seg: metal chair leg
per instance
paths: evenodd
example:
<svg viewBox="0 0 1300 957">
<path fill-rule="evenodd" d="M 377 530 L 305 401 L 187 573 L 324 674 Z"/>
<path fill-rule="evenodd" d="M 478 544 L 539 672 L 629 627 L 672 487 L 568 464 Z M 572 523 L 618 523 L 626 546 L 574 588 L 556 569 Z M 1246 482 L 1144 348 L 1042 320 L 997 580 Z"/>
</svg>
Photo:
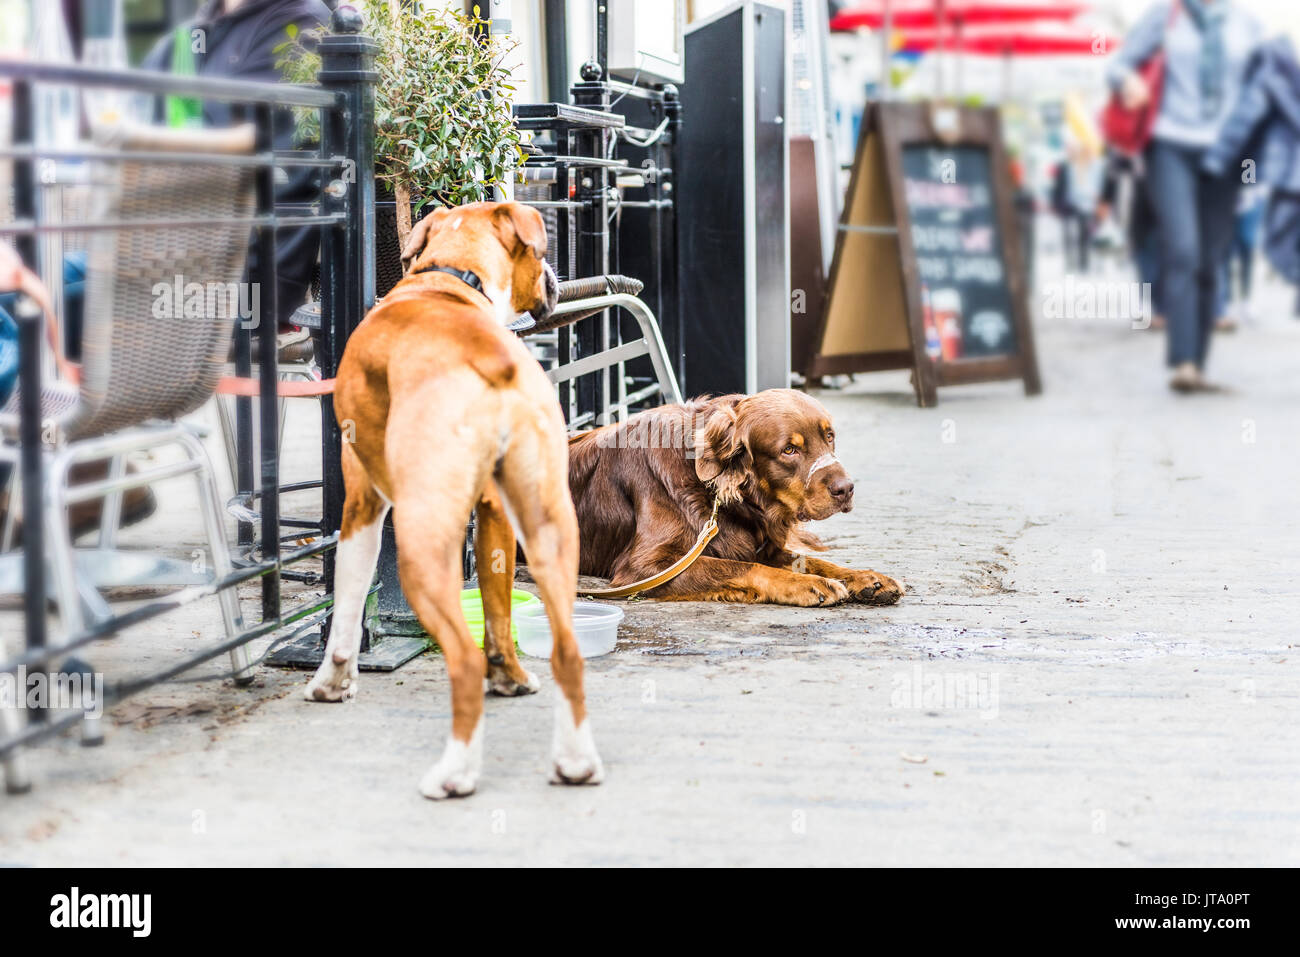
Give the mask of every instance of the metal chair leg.
<svg viewBox="0 0 1300 957">
<path fill-rule="evenodd" d="M 202 516 L 211 551 L 214 577 L 218 580 L 230 573 L 232 566 L 221 507 L 209 457 L 197 438 L 188 434 L 181 437 L 181 442 L 196 465 L 195 473 Z M 229 588 L 220 590 L 217 595 L 220 606 L 227 639 L 235 639 L 244 629 L 236 591 Z M 231 649 L 230 657 L 235 683 L 248 685 L 253 679 L 254 673 L 250 664 L 246 643 Z"/>
<path fill-rule="evenodd" d="M 635 296 L 620 295 L 613 298 L 634 317 L 648 346 L 648 353 L 665 401 L 671 403 L 681 403 L 683 399 L 661 335 L 658 323 L 653 313 L 645 303 Z"/>
<path fill-rule="evenodd" d="M 110 549 L 115 547 L 120 523 L 123 502 L 125 491 L 120 489 L 109 493 L 105 496 L 101 510 L 101 521 L 99 541 L 101 549 Z M 125 456 L 120 454 L 111 457 L 108 473 L 109 478 L 114 480 L 119 479 L 124 475 L 126 468 Z"/>
<path fill-rule="evenodd" d="M 55 601 L 59 608 L 60 621 L 66 635 L 71 636 L 81 631 L 89 620 L 96 621 L 111 617 L 111 609 L 98 591 L 93 581 L 78 573 L 75 548 L 69 522 L 66 495 L 66 485 L 69 463 L 64 457 L 56 456 L 51 459 L 44 499 L 46 503 L 43 519 L 46 523 L 47 561 L 50 567 Z"/>
<path fill-rule="evenodd" d="M 230 407 L 234 402 L 219 395 L 214 397 L 217 409 L 222 437 L 225 448 L 227 465 L 230 473 L 232 489 L 239 490 L 238 471 L 237 433 Z"/>
<path fill-rule="evenodd" d="M 2 526 L 0 526 L 0 553 L 5 553 L 12 549 L 16 525 L 16 517 L 21 509 L 21 493 L 22 486 L 19 474 L 21 470 L 15 462 L 9 469 L 9 474 L 6 482 L 7 500 L 7 505 Z"/>
<path fill-rule="evenodd" d="M 98 605 L 106 606 L 91 583 L 81 581 L 77 573 L 72 536 L 65 498 L 71 459 L 66 454 L 52 456 L 46 482 L 47 545 L 49 549 L 49 562 L 53 576 L 61 626 L 65 639 L 78 634 L 85 629 L 86 619 L 83 601 L 87 602 L 94 616 Z M 87 715 L 81 723 L 81 742 L 83 746 L 96 746 L 103 743 L 104 736 L 100 717 Z M 85 700 L 79 703 L 87 712 L 97 710 L 96 702 Z"/>
<path fill-rule="evenodd" d="M 217 395 L 215 398 L 227 463 L 231 475 L 232 487 L 238 489 L 237 434 L 230 407 L 233 401 Z M 279 437 L 281 452 L 283 447 L 288 404 L 286 399 L 282 397 L 277 399 L 279 419 Z M 279 379 L 283 382 L 296 380 L 315 381 L 309 372 L 297 369 L 281 371 Z"/>
<path fill-rule="evenodd" d="M 566 382 L 583 375 L 604 371 L 607 379 L 609 369 L 631 359 L 644 355 L 648 356 L 655 372 L 658 389 L 666 403 L 681 403 L 682 396 L 662 339 L 657 321 L 647 305 L 634 295 L 620 293 L 603 295 L 561 304 L 554 312 L 552 318 L 562 317 L 569 314 L 617 307 L 625 309 L 637 323 L 642 335 L 642 339 L 610 347 L 606 336 L 602 338 L 603 349 L 591 355 L 572 361 L 563 361 L 546 371 L 552 383 Z M 606 391 L 605 409 L 610 407 L 607 386 Z M 621 393 L 620 404 L 626 404 Z"/>
<path fill-rule="evenodd" d="M 7 753 L 3 759 L 3 768 L 6 791 L 11 794 L 25 793 L 31 789 L 31 783 L 26 764 L 26 758 L 20 747 Z M 0 740 L 7 740 L 20 733 L 22 725 L 15 702 L 0 701 Z M 15 694 L 22 694 L 22 689 L 15 688 Z"/>
<path fill-rule="evenodd" d="M 85 628 L 85 618 L 81 590 L 78 586 L 74 548 L 69 525 L 65 493 L 69 462 L 67 456 L 55 455 L 48 460 L 45 496 L 46 543 L 61 627 L 65 637 L 76 635 Z"/>
<path fill-rule="evenodd" d="M 279 422 L 277 435 L 278 437 L 278 451 L 282 456 L 283 450 L 283 445 L 285 434 L 285 424 L 287 416 L 287 409 L 288 407 L 286 398 L 278 398 L 278 412 Z M 280 381 L 286 382 L 291 380 L 285 374 L 281 374 Z"/>
</svg>

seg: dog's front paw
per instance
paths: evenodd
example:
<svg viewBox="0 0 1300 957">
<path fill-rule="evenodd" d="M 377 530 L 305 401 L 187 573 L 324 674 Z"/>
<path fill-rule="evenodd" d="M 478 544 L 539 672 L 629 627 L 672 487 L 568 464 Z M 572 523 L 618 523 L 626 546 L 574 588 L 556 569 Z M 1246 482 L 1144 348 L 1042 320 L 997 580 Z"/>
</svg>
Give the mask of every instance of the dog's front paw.
<svg viewBox="0 0 1300 957">
<path fill-rule="evenodd" d="M 309 701 L 326 702 L 344 702 L 354 700 L 358 689 L 358 668 L 356 656 L 339 663 L 327 654 L 314 676 L 304 690 L 304 698 Z"/>
<path fill-rule="evenodd" d="M 807 607 L 815 607 L 835 605 L 848 600 L 851 592 L 843 583 L 834 579 L 813 575 L 799 575 L 797 581 L 784 591 L 778 598 L 779 603 Z"/>
<path fill-rule="evenodd" d="M 575 726 L 568 702 L 561 697 L 556 707 L 555 723 L 552 749 L 550 783 L 555 784 L 580 785 L 597 785 L 603 781 L 603 765 L 595 746 L 589 719 L 585 717 L 580 725 Z"/>
<path fill-rule="evenodd" d="M 422 795 L 433 800 L 470 795 L 475 791 L 478 777 L 481 770 L 482 746 L 480 725 L 467 744 L 454 738 L 449 738 L 443 755 L 438 762 L 429 769 L 420 781 L 419 788 Z"/>
<path fill-rule="evenodd" d="M 853 601 L 874 605 L 890 605 L 896 603 L 902 596 L 904 592 L 903 586 L 895 580 L 887 576 L 868 570 L 856 572 L 846 582 Z"/>
</svg>

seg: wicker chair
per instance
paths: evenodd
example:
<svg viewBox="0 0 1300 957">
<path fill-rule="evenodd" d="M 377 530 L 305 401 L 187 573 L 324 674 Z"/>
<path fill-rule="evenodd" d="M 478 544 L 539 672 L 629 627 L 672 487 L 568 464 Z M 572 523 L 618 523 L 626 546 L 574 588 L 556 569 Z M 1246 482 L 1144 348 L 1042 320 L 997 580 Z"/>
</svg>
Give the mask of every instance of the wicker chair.
<svg viewBox="0 0 1300 957">
<path fill-rule="evenodd" d="M 158 226 L 92 232 L 88 253 L 88 275 L 80 384 L 49 380 L 42 389 L 42 419 L 53 442 L 46 448 L 44 502 L 47 560 L 63 633 L 69 637 L 112 616 L 100 588 L 131 585 L 202 584 L 221 578 L 232 570 L 223 517 L 209 459 L 194 429 L 176 421 L 209 400 L 222 374 L 237 314 L 239 284 L 243 273 L 254 206 L 254 168 L 245 165 L 129 159 L 131 151 L 252 154 L 252 126 L 226 130 L 185 131 L 135 127 L 96 131 L 97 145 L 118 149 L 129 158 L 104 164 L 103 177 L 114 185 L 98 192 L 90 222 L 125 220 L 203 220 L 204 226 Z M 210 571 L 196 572 L 190 563 L 114 548 L 124 490 L 187 474 L 195 476 L 210 555 Z M 66 515 L 69 505 L 100 499 L 104 501 L 97 548 L 75 548 Z M 18 395 L 0 409 L 0 460 L 18 463 Z M 182 290 L 191 283 L 228 295 L 206 295 L 203 309 L 166 308 L 160 284 L 174 290 L 179 276 Z M 179 447 L 183 460 L 127 474 L 124 459 L 131 453 L 164 446 Z M 217 594 L 228 640 L 244 631 L 236 594 L 227 588 Z M 76 463 L 105 459 L 110 463 L 107 479 L 70 486 L 69 470 Z M 0 594 L 22 590 L 21 555 L 0 556 Z M 252 680 L 246 647 L 232 650 L 231 662 L 240 679 Z M 82 734 L 98 734 L 88 721 Z"/>
</svg>

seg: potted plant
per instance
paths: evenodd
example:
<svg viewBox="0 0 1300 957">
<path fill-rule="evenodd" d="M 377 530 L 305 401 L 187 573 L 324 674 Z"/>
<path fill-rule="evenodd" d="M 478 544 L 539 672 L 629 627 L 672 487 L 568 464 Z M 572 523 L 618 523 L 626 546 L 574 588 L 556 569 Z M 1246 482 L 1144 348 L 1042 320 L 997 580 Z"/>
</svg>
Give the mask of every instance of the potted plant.
<svg viewBox="0 0 1300 957">
<path fill-rule="evenodd" d="M 376 65 L 374 164 L 380 188 L 393 195 L 397 209 L 395 258 L 405 242 L 413 219 L 429 202 L 454 205 L 493 198 L 495 186 L 506 182 L 521 161 L 520 139 L 510 108 L 511 74 L 505 60 L 516 43 L 484 34 L 484 20 L 445 9 L 399 9 L 398 0 L 353 0 L 365 18 L 366 30 L 381 46 Z M 306 37 L 291 27 L 286 42 L 277 48 L 280 69 L 288 82 L 313 84 L 321 63 L 314 46 L 319 33 Z M 313 110 L 299 115 L 299 135 L 306 140 L 318 135 L 318 118 Z M 376 244 L 390 241 L 377 235 Z"/>
</svg>

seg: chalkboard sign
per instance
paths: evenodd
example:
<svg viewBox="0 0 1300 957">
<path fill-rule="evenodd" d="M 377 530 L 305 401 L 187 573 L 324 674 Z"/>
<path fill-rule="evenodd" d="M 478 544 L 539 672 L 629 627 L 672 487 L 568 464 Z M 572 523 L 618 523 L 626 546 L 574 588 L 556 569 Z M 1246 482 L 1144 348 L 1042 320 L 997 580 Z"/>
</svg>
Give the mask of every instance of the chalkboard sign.
<svg viewBox="0 0 1300 957">
<path fill-rule="evenodd" d="M 1017 351 L 1010 296 L 994 206 L 987 151 L 975 147 L 937 148 L 930 146 L 908 146 L 903 151 L 904 190 L 920 281 L 926 351 L 931 360 L 953 361 L 959 359 L 1013 354 Z"/>
<path fill-rule="evenodd" d="M 814 354 L 802 371 L 811 376 L 910 367 L 919 404 L 935 405 L 937 387 L 980 381 L 1021 378 L 1030 395 L 1040 389 L 1029 321 L 1025 277 L 1012 202 L 1012 188 L 996 110 L 914 104 L 874 104 L 867 109 L 842 217 Z"/>
</svg>

